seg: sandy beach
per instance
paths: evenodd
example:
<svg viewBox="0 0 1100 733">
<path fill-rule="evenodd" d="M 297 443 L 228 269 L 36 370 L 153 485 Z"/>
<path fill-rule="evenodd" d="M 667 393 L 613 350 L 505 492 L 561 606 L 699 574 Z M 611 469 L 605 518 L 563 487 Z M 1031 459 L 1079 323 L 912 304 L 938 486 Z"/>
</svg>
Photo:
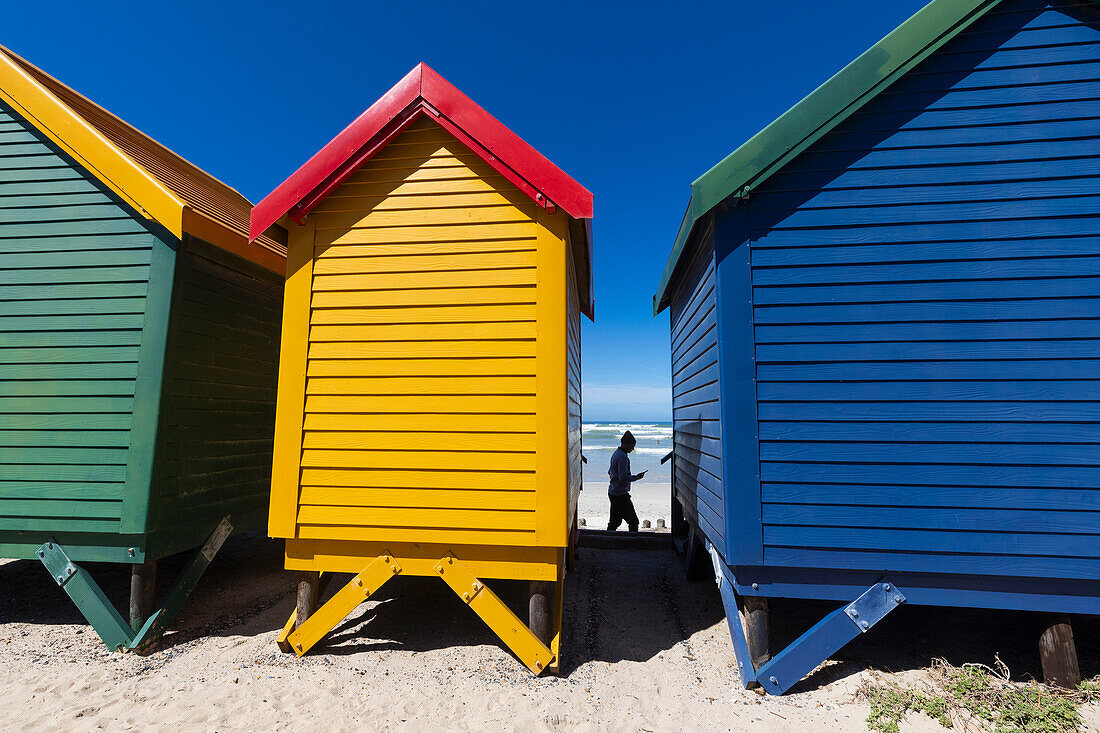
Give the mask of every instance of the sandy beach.
<svg viewBox="0 0 1100 733">
<path fill-rule="evenodd" d="M 687 583 L 672 552 L 583 549 L 568 581 L 563 675 L 533 679 L 443 584 L 429 578 L 399 578 L 349 617 L 324 644 L 302 660 L 279 652 L 273 639 L 293 604 L 291 574 L 282 571 L 279 544 L 256 535 L 230 539 L 158 652 L 147 656 L 110 654 L 36 562 L 23 561 L 0 563 L 0 643 L 5 673 L 0 682 L 0 728 L 16 730 L 326 730 L 667 731 L 856 731 L 865 729 L 866 705 L 855 696 L 861 682 L 874 674 L 918 681 L 932 658 L 991 663 L 996 653 L 1021 677 L 1035 673 L 1034 617 L 1024 614 L 905 608 L 829 661 L 782 699 L 761 696 L 739 686 L 721 604 L 712 582 Z M 784 643 L 819 618 L 824 609 L 816 604 L 775 601 L 773 645 Z M 1082 620 L 1075 629 L 1084 673 L 1095 675 L 1100 628 Z M 120 568 L 91 565 L 108 595 L 123 599 L 127 580 Z M 525 602 L 522 585 L 497 582 L 493 587 L 517 609 Z M 917 715 L 902 731 L 942 731 L 938 724 Z M 160 571 L 169 578 L 180 568 L 180 561 L 165 561 Z M 1090 727 L 1100 723 L 1098 711 L 1086 709 Z"/>
<path fill-rule="evenodd" d="M 670 522 L 671 500 L 671 487 L 669 483 L 649 482 L 643 480 L 634 484 L 631 490 L 632 499 L 640 520 L 649 520 L 655 527 L 657 519 L 664 519 L 666 524 Z M 607 492 L 608 487 L 606 482 L 585 482 L 578 502 L 578 517 L 586 520 L 587 526 L 594 529 L 605 529 L 609 518 L 609 502 Z"/>
</svg>

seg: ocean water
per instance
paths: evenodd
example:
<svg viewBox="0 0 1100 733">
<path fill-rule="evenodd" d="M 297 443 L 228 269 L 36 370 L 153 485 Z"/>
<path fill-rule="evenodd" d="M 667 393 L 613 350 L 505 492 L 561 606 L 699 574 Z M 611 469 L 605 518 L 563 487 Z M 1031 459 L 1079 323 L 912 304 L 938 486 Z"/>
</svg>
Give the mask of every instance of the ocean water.
<svg viewBox="0 0 1100 733">
<path fill-rule="evenodd" d="M 623 433 L 628 430 L 633 434 L 637 441 L 636 449 L 629 455 L 632 473 L 649 470 L 644 481 L 669 485 L 671 461 L 661 466 L 660 459 L 673 450 L 673 423 L 634 423 L 618 422 L 613 423 L 583 423 L 582 428 L 582 452 L 589 462 L 583 467 L 585 483 L 608 482 L 608 470 L 612 453 L 619 445 Z"/>
<path fill-rule="evenodd" d="M 631 485 L 631 494 L 640 519 L 656 522 L 659 517 L 669 521 L 671 473 L 671 461 L 661 466 L 660 460 L 673 449 L 673 423 L 648 423 L 606 422 L 602 423 L 583 423 L 582 428 L 582 451 L 588 462 L 583 467 L 584 488 L 580 498 L 580 516 L 586 519 L 589 527 L 602 527 L 607 523 L 608 509 L 607 489 L 609 481 L 608 470 L 612 453 L 620 444 L 621 435 L 629 429 L 637 440 L 636 450 L 629 455 L 632 473 L 648 472 L 644 479 Z"/>
</svg>

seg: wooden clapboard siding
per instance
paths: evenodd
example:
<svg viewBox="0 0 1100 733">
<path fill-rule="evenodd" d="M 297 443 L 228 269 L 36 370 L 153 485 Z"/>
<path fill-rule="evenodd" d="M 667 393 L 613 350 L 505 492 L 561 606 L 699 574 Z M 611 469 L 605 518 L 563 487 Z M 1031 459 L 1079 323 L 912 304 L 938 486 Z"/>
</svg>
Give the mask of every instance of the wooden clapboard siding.
<svg viewBox="0 0 1100 733">
<path fill-rule="evenodd" d="M 1085 579 L 1100 579 L 1100 335 L 1100 177 L 1095 154 L 1100 144 L 1100 13 L 1093 4 L 1011 0 L 994 9 L 771 178 L 738 207 L 750 224 L 758 387 L 764 564 L 791 566 Z"/>
<path fill-rule="evenodd" d="M 688 516 L 714 544 L 725 548 L 725 494 L 723 486 L 721 408 L 719 402 L 719 346 L 717 322 L 716 265 L 713 227 L 708 227 L 700 236 L 693 256 L 684 266 L 684 273 L 673 293 L 671 307 L 672 367 L 674 446 L 673 486 Z"/>
<path fill-rule="evenodd" d="M 235 527 L 244 529 L 266 511 L 270 482 L 283 278 L 265 269 L 189 235 L 178 252 L 166 367 L 161 403 L 155 478 L 152 490 L 150 531 L 163 535 L 159 542 L 187 546 L 178 533 L 191 531 L 208 533 L 224 514 L 233 515 Z"/>
<path fill-rule="evenodd" d="M 87 171 L 79 167 L 8 106 L 0 103 L 0 292 L 0 530 L 30 532 L 41 542 L 52 533 L 117 532 L 121 528 L 143 329 L 146 325 L 146 298 L 154 247 L 166 246 L 133 218 L 127 209 Z"/>
<path fill-rule="evenodd" d="M 567 475 L 568 479 L 567 494 L 567 521 L 571 522 L 576 510 L 583 483 L 582 448 L 582 391 L 581 368 L 581 321 L 580 298 L 573 245 L 566 246 L 567 260 L 566 264 L 567 342 L 566 366 L 567 372 L 566 410 L 567 418 Z"/>
<path fill-rule="evenodd" d="M 564 499 L 559 510 L 540 500 L 540 454 L 559 452 L 563 485 L 565 476 L 564 418 L 555 436 L 540 437 L 539 389 L 549 390 L 564 409 L 566 396 L 538 383 L 545 313 L 560 300 L 561 343 L 566 337 L 564 293 L 553 294 L 555 271 L 565 280 L 565 242 L 540 223 L 533 203 L 429 119 L 421 119 L 387 146 L 316 207 L 309 219 L 312 256 L 303 271 L 309 282 L 308 345 L 298 347 L 306 373 L 300 409 L 299 481 L 293 530 L 298 537 L 314 539 L 536 544 L 545 516 L 552 516 L 564 537 Z M 295 284 L 296 240 L 291 237 L 291 282 Z M 272 506 L 273 528 L 281 525 L 282 508 Z M 576 439 L 579 443 L 579 392 L 576 388 Z M 579 337 L 579 323 L 570 323 L 570 342 Z M 291 498 L 277 486 L 276 503 Z M 563 386 L 566 360 L 563 347 L 560 356 Z M 579 463 L 579 444 L 568 454 Z M 280 415 L 289 408 L 280 396 Z"/>
</svg>

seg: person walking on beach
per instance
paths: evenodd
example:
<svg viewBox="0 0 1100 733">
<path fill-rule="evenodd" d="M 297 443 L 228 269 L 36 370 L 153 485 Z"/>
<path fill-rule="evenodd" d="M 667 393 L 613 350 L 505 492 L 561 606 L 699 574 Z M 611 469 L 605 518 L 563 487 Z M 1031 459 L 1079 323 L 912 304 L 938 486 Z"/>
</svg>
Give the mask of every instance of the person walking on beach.
<svg viewBox="0 0 1100 733">
<path fill-rule="evenodd" d="M 630 463 L 628 455 L 636 447 L 636 440 L 630 431 L 626 431 L 621 439 L 620 447 L 615 450 L 611 458 L 609 470 L 610 481 L 608 493 L 610 504 L 610 518 L 607 530 L 616 531 L 624 519 L 630 532 L 638 532 L 639 520 L 629 493 L 631 483 L 642 479 L 647 471 L 634 475 L 630 474 Z"/>
</svg>

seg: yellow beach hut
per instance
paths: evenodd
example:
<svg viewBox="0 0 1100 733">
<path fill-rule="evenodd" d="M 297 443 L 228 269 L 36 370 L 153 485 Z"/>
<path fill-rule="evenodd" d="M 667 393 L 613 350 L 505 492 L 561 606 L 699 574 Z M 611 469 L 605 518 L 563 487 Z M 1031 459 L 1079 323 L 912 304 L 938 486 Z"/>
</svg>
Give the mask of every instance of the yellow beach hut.
<svg viewBox="0 0 1100 733">
<path fill-rule="evenodd" d="M 279 642 L 301 656 L 390 577 L 398 574 L 441 577 L 534 673 L 555 669 L 559 660 L 562 579 L 576 525 L 576 503 L 581 484 L 580 407 L 580 317 L 591 316 L 591 194 L 427 66 L 420 64 L 253 209 L 251 224 L 254 237 L 280 221 L 289 231 L 288 276 L 285 295 L 269 532 L 286 540 L 286 568 L 301 571 L 297 611 Z M 486 579 L 530 580 L 529 621 L 524 623 L 482 583 Z M 318 609 L 319 572 L 358 574 Z"/>
</svg>

